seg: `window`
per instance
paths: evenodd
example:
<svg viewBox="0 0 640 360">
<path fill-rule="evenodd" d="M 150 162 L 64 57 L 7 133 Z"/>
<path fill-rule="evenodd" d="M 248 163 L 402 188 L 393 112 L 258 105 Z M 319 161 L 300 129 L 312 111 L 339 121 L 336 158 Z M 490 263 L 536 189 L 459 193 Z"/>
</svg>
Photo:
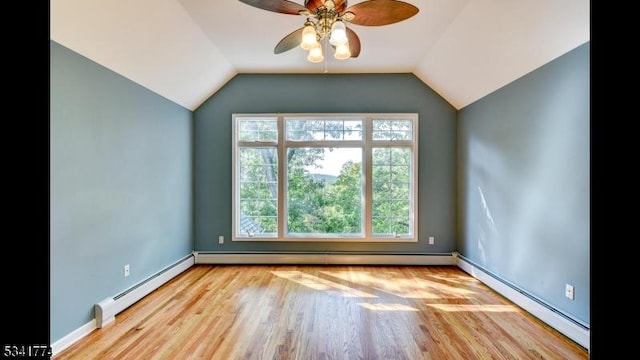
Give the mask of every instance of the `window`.
<svg viewBox="0 0 640 360">
<path fill-rule="evenodd" d="M 418 114 L 234 114 L 232 119 L 234 132 L 233 170 L 233 241 L 396 241 L 417 242 L 417 134 Z"/>
</svg>

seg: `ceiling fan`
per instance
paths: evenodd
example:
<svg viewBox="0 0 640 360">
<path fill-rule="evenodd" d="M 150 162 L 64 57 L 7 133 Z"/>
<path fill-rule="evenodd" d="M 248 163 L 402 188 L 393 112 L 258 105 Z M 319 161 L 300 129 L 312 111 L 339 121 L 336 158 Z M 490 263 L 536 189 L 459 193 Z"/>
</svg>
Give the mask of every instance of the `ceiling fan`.
<svg viewBox="0 0 640 360">
<path fill-rule="evenodd" d="M 344 24 L 346 22 L 357 25 L 368 26 L 379 26 L 391 24 L 407 19 L 418 13 L 418 8 L 405 2 L 397 0 L 369 0 L 347 7 L 347 0 L 305 0 L 303 5 L 287 0 L 238 0 L 244 3 L 264 10 L 291 15 L 301 15 L 307 17 L 304 26 L 285 36 L 274 48 L 274 53 L 278 54 L 290 50 L 298 45 L 309 52 L 307 59 L 312 62 L 316 63 L 324 60 L 321 41 L 325 40 L 325 46 L 330 45 L 335 50 L 334 57 L 341 60 L 358 57 L 361 46 L 359 36 Z"/>
</svg>

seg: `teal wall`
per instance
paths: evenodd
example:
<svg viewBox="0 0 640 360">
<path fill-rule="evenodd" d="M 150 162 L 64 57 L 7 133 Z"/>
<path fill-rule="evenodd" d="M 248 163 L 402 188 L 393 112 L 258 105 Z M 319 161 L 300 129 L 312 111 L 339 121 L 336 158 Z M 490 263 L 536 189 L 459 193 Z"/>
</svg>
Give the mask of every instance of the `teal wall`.
<svg viewBox="0 0 640 360">
<path fill-rule="evenodd" d="M 590 43 L 579 47 L 461 110 L 458 116 L 458 250 L 463 256 L 524 290 L 569 316 L 586 324 L 590 321 L 590 60 Z M 564 297 L 566 283 L 575 285 L 575 301 Z"/>
<path fill-rule="evenodd" d="M 191 220 L 192 216 L 191 150 L 192 112 L 75 53 L 52 41 L 50 45 L 50 338 L 53 343 L 94 319 L 94 304 L 120 292 L 189 254 L 193 248 Z M 131 276 L 123 278 L 123 264 L 131 264 Z"/>
<path fill-rule="evenodd" d="M 286 75 L 242 74 L 235 77 L 194 112 L 194 223 L 195 251 L 329 251 L 442 253 L 455 251 L 455 157 L 456 109 L 412 74 L 334 74 Z M 232 167 L 231 163 L 232 141 L 232 113 L 339 113 L 414 112 L 419 114 L 419 183 L 418 187 L 419 243 L 346 243 L 324 242 L 302 243 L 276 242 L 230 242 L 232 227 Z M 223 235 L 227 240 L 223 245 L 218 244 L 218 235 Z M 427 245 L 428 236 L 435 236 L 435 245 Z"/>
</svg>

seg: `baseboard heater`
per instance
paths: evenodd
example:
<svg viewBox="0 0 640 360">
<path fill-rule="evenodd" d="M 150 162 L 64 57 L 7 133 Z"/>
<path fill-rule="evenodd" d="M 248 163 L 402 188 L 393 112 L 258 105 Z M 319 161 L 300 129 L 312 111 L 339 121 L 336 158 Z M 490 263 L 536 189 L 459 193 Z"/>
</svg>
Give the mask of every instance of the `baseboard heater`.
<svg viewBox="0 0 640 360">
<path fill-rule="evenodd" d="M 564 313 L 507 281 L 504 279 L 494 274 L 454 251 L 453 255 L 457 262 L 458 267 L 472 276 L 481 281 L 491 288 L 544 322 L 554 328 L 585 348 L 590 352 L 590 329 L 589 325 Z"/>
<path fill-rule="evenodd" d="M 115 320 L 116 315 L 130 306 L 162 285 L 195 264 L 194 255 L 190 255 L 177 262 L 117 295 L 116 296 L 107 298 L 94 305 L 96 324 L 97 328 L 101 328 Z"/>
<path fill-rule="evenodd" d="M 451 253 L 369 253 L 329 252 L 289 252 L 270 253 L 266 252 L 194 252 L 195 264 L 293 264 L 326 265 L 456 265 L 456 261 Z"/>
</svg>

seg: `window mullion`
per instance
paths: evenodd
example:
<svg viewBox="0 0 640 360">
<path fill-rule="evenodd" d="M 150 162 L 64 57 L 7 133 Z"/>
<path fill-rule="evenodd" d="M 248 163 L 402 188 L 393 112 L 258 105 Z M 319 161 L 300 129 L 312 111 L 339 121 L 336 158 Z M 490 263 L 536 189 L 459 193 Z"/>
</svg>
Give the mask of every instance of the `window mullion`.
<svg viewBox="0 0 640 360">
<path fill-rule="evenodd" d="M 372 208 L 373 204 L 372 193 L 372 123 L 370 117 L 366 116 L 364 123 L 364 157 L 363 161 L 364 187 L 364 195 L 363 199 L 364 207 L 364 239 L 372 239 Z"/>
<path fill-rule="evenodd" d="M 277 230 L 277 238 L 280 239 L 284 238 L 285 234 L 285 229 L 287 218 L 287 208 L 285 194 L 286 193 L 285 189 L 287 176 L 286 173 L 286 162 L 285 133 L 284 118 L 282 115 L 278 115 L 277 121 L 278 133 L 278 142 L 277 146 L 278 162 L 278 195 L 277 199 L 278 203 L 277 210 L 277 219 L 278 223 Z"/>
</svg>

